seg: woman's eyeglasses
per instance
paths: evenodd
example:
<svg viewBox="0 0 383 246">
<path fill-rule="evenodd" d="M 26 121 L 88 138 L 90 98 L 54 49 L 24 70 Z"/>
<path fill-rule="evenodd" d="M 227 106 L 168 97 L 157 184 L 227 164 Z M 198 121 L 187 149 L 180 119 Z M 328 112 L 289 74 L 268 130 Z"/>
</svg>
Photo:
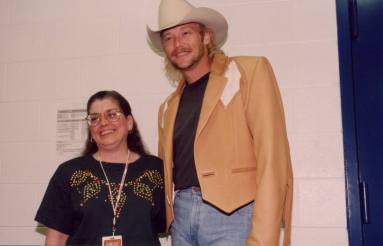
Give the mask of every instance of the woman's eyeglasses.
<svg viewBox="0 0 383 246">
<path fill-rule="evenodd" d="M 97 126 L 100 124 L 102 120 L 102 116 L 109 122 L 114 122 L 118 121 L 123 114 L 120 110 L 112 109 L 110 110 L 108 110 L 103 113 L 94 113 L 87 115 L 87 117 L 85 119 L 87 122 L 89 126 Z"/>
</svg>

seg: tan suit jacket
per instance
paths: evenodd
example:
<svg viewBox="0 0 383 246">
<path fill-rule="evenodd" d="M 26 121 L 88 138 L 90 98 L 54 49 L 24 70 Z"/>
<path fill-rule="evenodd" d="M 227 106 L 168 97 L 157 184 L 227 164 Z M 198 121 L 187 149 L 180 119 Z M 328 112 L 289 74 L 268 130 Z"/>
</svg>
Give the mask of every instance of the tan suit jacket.
<svg viewBox="0 0 383 246">
<path fill-rule="evenodd" d="M 285 230 L 284 245 L 290 245 L 292 194 L 292 171 L 282 103 L 277 83 L 271 67 L 266 58 L 262 57 L 236 57 L 230 58 L 223 55 L 215 55 L 212 65 L 209 79 L 204 97 L 194 144 L 194 154 L 197 173 L 202 193 L 203 199 L 224 211 L 229 213 L 255 199 L 255 203 L 252 219 L 252 228 L 247 241 L 247 245 L 266 246 L 277 246 L 279 241 L 280 229 L 283 224 Z M 185 82 L 181 81 L 176 89 L 161 106 L 159 112 L 159 155 L 164 161 L 167 229 L 173 220 L 173 210 L 172 206 L 173 198 L 173 132 L 177 110 Z M 233 81 L 228 66 L 234 62 L 239 73 L 238 81 Z"/>
</svg>

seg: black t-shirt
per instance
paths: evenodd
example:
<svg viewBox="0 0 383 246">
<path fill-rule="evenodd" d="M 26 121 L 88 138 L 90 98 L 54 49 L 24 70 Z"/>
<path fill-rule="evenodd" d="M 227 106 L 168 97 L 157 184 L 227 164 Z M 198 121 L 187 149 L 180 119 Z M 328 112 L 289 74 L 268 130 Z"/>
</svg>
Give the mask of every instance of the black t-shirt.
<svg viewBox="0 0 383 246">
<path fill-rule="evenodd" d="M 102 236 L 112 236 L 112 228 L 113 211 L 109 196 L 109 192 L 106 180 L 98 161 L 90 155 L 70 160 L 60 165 L 51 179 L 41 204 L 34 219 L 48 227 L 69 235 L 67 245 L 102 245 Z M 157 233 L 165 231 L 165 217 L 162 161 L 155 156 L 145 155 L 129 165 L 119 204 L 120 209 L 116 224 L 116 235 L 122 235 L 124 245 L 160 245 Z M 125 164 L 121 163 L 102 163 L 110 183 L 114 199 L 116 199 Z"/>
<path fill-rule="evenodd" d="M 209 77 L 209 73 L 207 73 L 198 80 L 191 84 L 186 83 L 185 87 L 184 87 L 178 110 L 176 117 L 173 138 L 174 157 L 173 155 L 174 163 L 173 177 L 176 190 L 186 188 L 192 186 L 199 186 L 198 177 L 196 171 L 194 155 L 194 142 L 197 128 L 204 95 Z"/>
</svg>

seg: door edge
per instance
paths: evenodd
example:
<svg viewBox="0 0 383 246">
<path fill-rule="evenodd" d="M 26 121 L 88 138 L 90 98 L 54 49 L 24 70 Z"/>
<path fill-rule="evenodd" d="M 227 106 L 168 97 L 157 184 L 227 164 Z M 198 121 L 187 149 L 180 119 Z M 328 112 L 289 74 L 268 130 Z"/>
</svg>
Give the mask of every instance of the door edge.
<svg viewBox="0 0 383 246">
<path fill-rule="evenodd" d="M 360 203 L 359 184 L 358 158 L 357 151 L 357 143 L 355 121 L 354 85 L 353 80 L 352 57 L 352 50 L 350 34 L 349 4 L 349 0 L 336 0 L 337 29 L 338 41 L 339 72 L 340 74 L 341 108 L 342 116 L 343 138 L 344 155 L 346 196 L 347 225 L 349 244 L 351 246 L 363 246 L 363 232 L 362 232 Z"/>
</svg>

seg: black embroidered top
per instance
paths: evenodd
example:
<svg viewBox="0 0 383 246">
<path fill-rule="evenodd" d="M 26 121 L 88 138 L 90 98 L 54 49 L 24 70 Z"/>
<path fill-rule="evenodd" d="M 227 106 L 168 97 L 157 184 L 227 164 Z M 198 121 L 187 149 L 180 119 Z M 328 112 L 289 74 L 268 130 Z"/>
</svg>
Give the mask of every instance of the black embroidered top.
<svg viewBox="0 0 383 246">
<path fill-rule="evenodd" d="M 60 165 L 51 179 L 41 204 L 34 219 L 48 227 L 69 235 L 67 245 L 101 245 L 103 236 L 112 236 L 112 228 L 113 212 L 107 183 L 99 163 L 91 156 L 82 156 L 68 161 Z M 157 233 L 165 231 L 165 217 L 162 161 L 156 157 L 147 155 L 141 157 L 136 161 L 130 164 L 118 206 L 116 228 L 116 235 L 122 235 L 124 245 L 160 245 Z M 116 200 L 119 186 L 125 165 L 124 163 L 104 163 L 103 166 L 110 182 L 114 201 Z"/>
</svg>

